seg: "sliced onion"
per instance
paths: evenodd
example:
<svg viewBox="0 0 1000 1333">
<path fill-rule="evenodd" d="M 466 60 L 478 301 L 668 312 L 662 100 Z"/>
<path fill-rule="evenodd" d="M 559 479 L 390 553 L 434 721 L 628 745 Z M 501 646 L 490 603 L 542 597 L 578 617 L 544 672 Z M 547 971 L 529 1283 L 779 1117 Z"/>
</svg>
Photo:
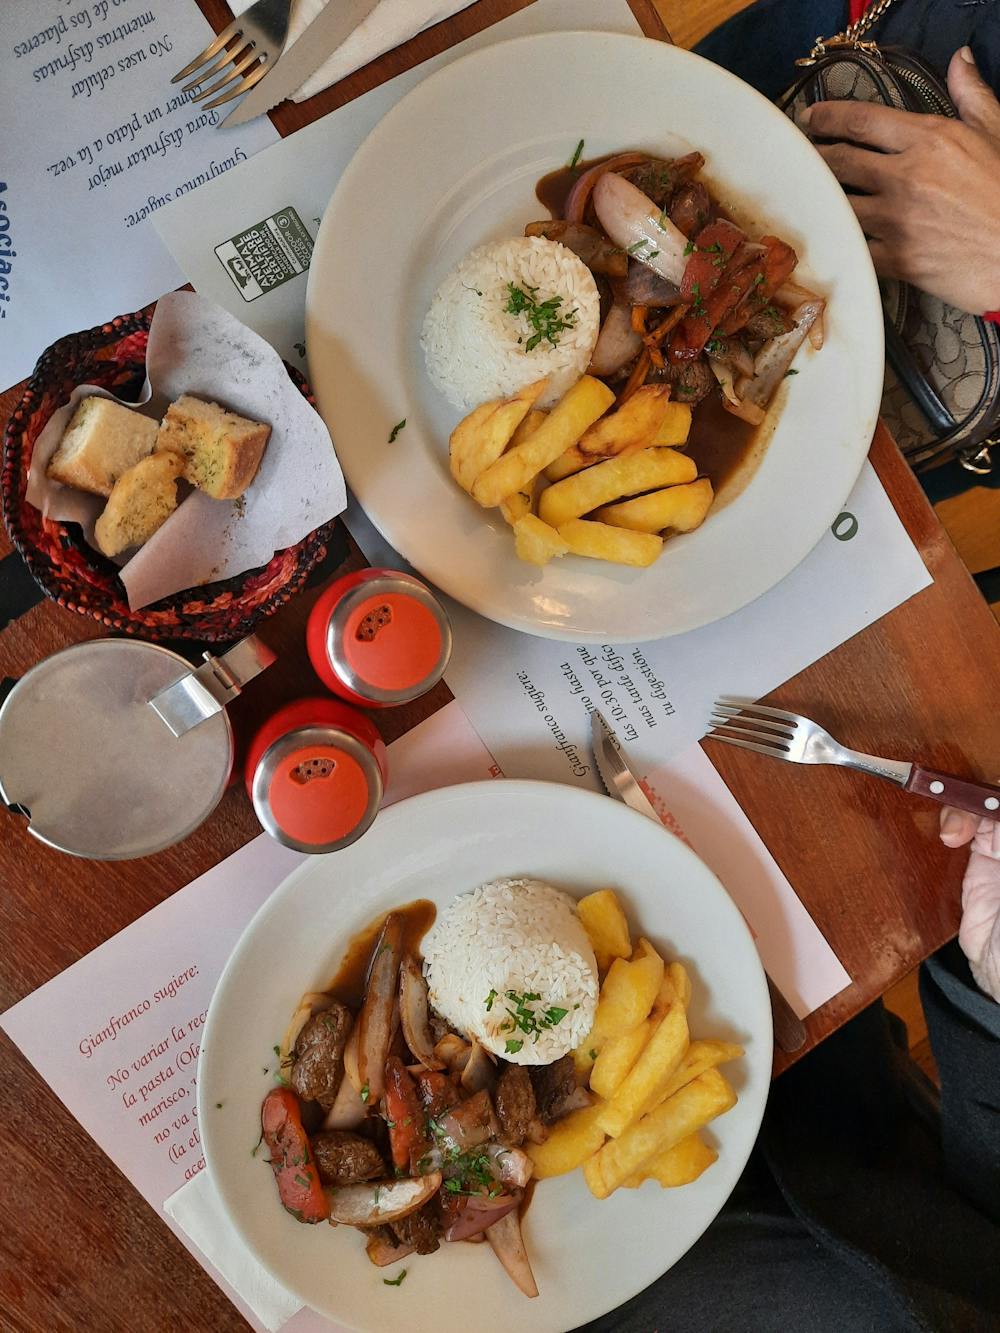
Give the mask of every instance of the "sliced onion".
<svg viewBox="0 0 1000 1333">
<path fill-rule="evenodd" d="M 384 1091 L 384 1068 L 393 1034 L 393 1015 L 396 996 L 402 937 L 402 920 L 397 913 L 389 913 L 378 940 L 369 973 L 364 1000 L 358 1022 L 358 1073 L 362 1087 L 368 1086 L 370 1105 L 377 1105 Z"/>
<path fill-rule="evenodd" d="M 351 1130 L 362 1124 L 367 1114 L 367 1105 L 362 1099 L 359 1091 L 353 1084 L 350 1078 L 345 1076 L 341 1081 L 334 1103 L 324 1118 L 323 1129 Z"/>
<path fill-rule="evenodd" d="M 487 1231 L 505 1216 L 518 1208 L 521 1196 L 516 1193 L 496 1195 L 493 1199 L 486 1195 L 459 1196 L 455 1209 L 454 1220 L 447 1225 L 443 1236 L 446 1241 L 468 1240 L 471 1236 Z"/>
<path fill-rule="evenodd" d="M 533 1173 L 533 1163 L 527 1154 L 516 1148 L 506 1148 L 500 1144 L 490 1144 L 486 1151 L 491 1160 L 499 1180 L 504 1185 L 523 1189 L 531 1178 Z"/>
<path fill-rule="evenodd" d="M 774 303 L 790 310 L 794 310 L 803 303 L 823 299 L 816 293 L 790 280 L 782 284 L 774 294 L 772 299 Z"/>
<path fill-rule="evenodd" d="M 332 1188 L 327 1191 L 331 1208 L 330 1219 L 332 1223 L 364 1228 L 382 1225 L 401 1219 L 423 1206 L 440 1188 L 443 1179 L 439 1171 L 421 1177 L 380 1181 Z"/>
<path fill-rule="evenodd" d="M 444 1068 L 444 1062 L 435 1057 L 433 1039 L 429 1028 L 427 986 L 420 967 L 414 958 L 408 954 L 402 960 L 400 971 L 400 987 L 399 1008 L 404 1037 L 411 1052 L 425 1069 L 436 1070 Z"/>
<path fill-rule="evenodd" d="M 816 298 L 799 306 L 791 315 L 796 324 L 791 330 L 765 343 L 755 358 L 753 377 L 748 383 L 741 399 L 744 404 L 753 404 L 765 410 L 816 320 L 820 318 L 826 305 L 822 298 Z"/>
<path fill-rule="evenodd" d="M 632 328 L 630 310 L 628 306 L 615 304 L 611 308 L 602 326 L 590 362 L 589 373 L 596 376 L 609 376 L 614 374 L 634 359 L 642 347 L 642 337 Z"/>
<path fill-rule="evenodd" d="M 435 1060 L 440 1061 L 451 1073 L 462 1073 L 471 1053 L 471 1045 L 456 1034 L 448 1033 L 434 1046 L 433 1053 Z"/>
<path fill-rule="evenodd" d="M 369 1259 L 373 1264 L 379 1267 L 385 1267 L 406 1257 L 414 1252 L 414 1247 L 410 1245 L 394 1244 L 386 1237 L 374 1234 L 369 1237 L 366 1246 L 366 1252 Z"/>
<path fill-rule="evenodd" d="M 475 1092 L 490 1088 L 496 1077 L 494 1057 L 478 1042 L 474 1040 L 470 1054 L 461 1075 L 461 1086 L 468 1091 Z"/>
<path fill-rule="evenodd" d="M 824 344 L 825 338 L 825 307 L 818 315 L 809 330 L 808 336 L 812 347 L 816 350 L 820 350 Z"/>
<path fill-rule="evenodd" d="M 568 194 L 563 211 L 565 220 L 571 222 L 582 222 L 587 203 L 596 184 L 606 173 L 626 168 L 647 160 L 648 155 L 638 152 L 627 152 L 610 158 L 590 168 L 579 177 Z"/>
<path fill-rule="evenodd" d="M 360 1093 L 363 1083 L 359 1073 L 358 1058 L 358 1043 L 360 1024 L 354 1023 L 345 1046 L 343 1057 L 345 1079 L 342 1081 L 349 1081 L 355 1092 Z"/>
<path fill-rule="evenodd" d="M 521 1233 L 520 1220 L 516 1211 L 511 1211 L 489 1228 L 486 1234 L 493 1250 L 509 1275 L 524 1295 L 530 1298 L 537 1297 L 538 1289 L 531 1268 Z"/>
<path fill-rule="evenodd" d="M 645 194 L 623 177 L 612 173 L 600 177 L 594 189 L 594 206 L 602 226 L 612 240 L 634 258 L 679 287 L 682 281 L 687 260 L 685 255 L 688 239 Z"/>
</svg>

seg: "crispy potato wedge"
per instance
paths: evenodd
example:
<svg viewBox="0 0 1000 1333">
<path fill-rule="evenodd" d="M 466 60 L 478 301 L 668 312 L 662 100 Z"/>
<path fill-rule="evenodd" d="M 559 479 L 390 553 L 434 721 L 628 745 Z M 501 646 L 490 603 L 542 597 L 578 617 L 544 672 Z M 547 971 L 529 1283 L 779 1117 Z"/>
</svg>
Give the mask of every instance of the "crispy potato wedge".
<svg viewBox="0 0 1000 1333">
<path fill-rule="evenodd" d="M 652 1158 L 671 1148 L 732 1107 L 737 1095 L 718 1070 L 713 1068 L 698 1077 L 629 1128 L 620 1138 L 609 1140 L 584 1167 L 584 1175 L 591 1192 L 600 1198 L 605 1198 L 643 1167 Z"/>
<path fill-rule="evenodd" d="M 652 443 L 657 446 L 680 446 L 686 443 L 690 432 L 692 417 L 692 409 L 689 404 L 671 401 L 668 405 Z"/>
<path fill-rule="evenodd" d="M 630 532 L 625 529 L 583 519 L 573 519 L 560 525 L 558 532 L 574 554 L 613 563 L 643 568 L 653 564 L 662 550 L 662 539 L 654 534 Z"/>
<path fill-rule="evenodd" d="M 570 547 L 561 535 L 535 515 L 527 512 L 513 524 L 516 553 L 519 559 L 543 567 L 550 559 L 566 554 Z"/>
<path fill-rule="evenodd" d="M 550 463 L 578 440 L 585 430 L 605 412 L 614 400 L 614 393 L 598 379 L 584 375 L 564 396 L 529 437 L 499 457 L 478 476 L 472 487 L 473 498 L 484 507 L 492 507 L 522 489 Z"/>
<path fill-rule="evenodd" d="M 452 475 L 461 487 L 471 493 L 476 478 L 501 456 L 534 403 L 546 388 L 548 381 L 546 377 L 520 390 L 513 396 L 484 403 L 467 415 L 453 430 L 449 443 L 449 458 Z"/>
<path fill-rule="evenodd" d="M 551 481 L 556 481 L 580 471 L 594 462 L 635 452 L 652 444 L 669 404 L 670 385 L 645 385 L 638 390 L 620 409 L 601 418 L 587 430 L 578 442 L 547 467 L 545 475 Z"/>
<path fill-rule="evenodd" d="M 603 1046 L 614 1037 L 638 1027 L 647 1017 L 661 985 L 664 971 L 663 960 L 655 954 L 632 961 L 615 959 L 602 986 L 591 1032 L 574 1054 L 578 1069 L 589 1072 Z"/>
<path fill-rule="evenodd" d="M 673 485 L 633 499 L 602 506 L 596 510 L 595 517 L 603 523 L 645 533 L 658 533 L 667 529 L 678 532 L 689 532 L 701 525 L 715 497 L 711 482 L 708 478 L 701 478 L 687 484 Z"/>
<path fill-rule="evenodd" d="M 669 964 L 667 971 L 674 988 L 675 993 L 685 1009 L 689 1007 L 692 989 L 690 977 L 683 964 L 675 960 Z"/>
<path fill-rule="evenodd" d="M 590 1074 L 589 1087 L 603 1099 L 611 1099 L 636 1062 L 651 1036 L 657 1024 L 651 1019 L 646 1019 L 631 1031 L 612 1038 L 605 1043 L 597 1057 Z"/>
<path fill-rule="evenodd" d="M 718 1153 L 705 1142 L 696 1132 L 650 1159 L 640 1170 L 623 1182 L 623 1188 L 636 1188 L 647 1179 L 656 1180 L 663 1187 L 676 1187 L 691 1183 L 718 1159 Z"/>
<path fill-rule="evenodd" d="M 595 1123 L 601 1108 L 601 1102 L 571 1113 L 556 1123 L 550 1130 L 545 1142 L 540 1144 L 529 1143 L 524 1146 L 534 1165 L 534 1178 L 542 1179 L 567 1173 L 579 1167 L 596 1153 L 603 1144 L 605 1136 Z"/>
<path fill-rule="evenodd" d="M 618 458 L 609 459 L 555 484 L 545 490 L 539 500 L 539 516 L 555 527 L 621 498 L 657 488 L 691 482 L 698 473 L 693 460 L 674 450 L 666 448 L 649 448 Z"/>
<path fill-rule="evenodd" d="M 500 503 L 502 517 L 512 526 L 520 518 L 533 511 L 537 488 L 537 479 L 533 478 L 526 486 Z M 507 448 L 515 448 L 530 436 L 547 416 L 546 412 L 539 409 L 531 409 L 514 432 Z"/>
<path fill-rule="evenodd" d="M 585 896 L 577 904 L 578 914 L 594 950 L 600 972 L 605 973 L 615 957 L 629 958 L 632 951 L 628 922 L 619 900 L 612 889 L 604 889 Z"/>
<path fill-rule="evenodd" d="M 649 1016 L 658 1023 L 664 1017 L 671 1006 L 679 1000 L 671 971 L 673 963 L 666 967 L 662 983 Z"/>
<path fill-rule="evenodd" d="M 602 1113 L 600 1121 L 602 1129 L 612 1138 L 620 1137 L 659 1101 L 661 1093 L 679 1066 L 689 1046 L 689 1036 L 686 1012 L 680 1004 L 673 1004 L 653 1032 L 648 1043 Z"/>
<path fill-rule="evenodd" d="M 658 1097 L 658 1103 L 667 1099 L 688 1083 L 707 1070 L 725 1062 L 741 1057 L 744 1052 L 740 1045 L 715 1039 L 703 1040 L 698 1039 L 691 1042 L 682 1060 L 669 1080 L 662 1089 Z"/>
</svg>

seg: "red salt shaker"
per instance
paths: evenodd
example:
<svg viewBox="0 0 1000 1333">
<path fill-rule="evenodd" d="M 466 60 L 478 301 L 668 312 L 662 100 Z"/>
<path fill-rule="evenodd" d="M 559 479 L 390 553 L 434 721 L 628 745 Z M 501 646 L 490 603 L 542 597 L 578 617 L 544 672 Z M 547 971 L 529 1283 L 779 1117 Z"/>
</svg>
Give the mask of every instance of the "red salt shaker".
<svg viewBox="0 0 1000 1333">
<path fill-rule="evenodd" d="M 245 767 L 246 788 L 260 823 L 273 838 L 296 850 L 313 853 L 333 852 L 351 844 L 369 828 L 380 807 L 387 779 L 386 747 L 372 721 L 355 710 L 333 699 L 305 698 L 279 709 L 258 731 L 250 744 Z"/>
<path fill-rule="evenodd" d="M 318 599 L 310 615 L 306 633 L 307 650 L 315 672 L 331 691 L 353 704 L 376 709 L 406 703 L 423 695 L 441 679 L 451 655 L 452 635 L 446 612 L 427 586 L 409 574 L 383 569 L 358 570 L 333 582 Z"/>
</svg>

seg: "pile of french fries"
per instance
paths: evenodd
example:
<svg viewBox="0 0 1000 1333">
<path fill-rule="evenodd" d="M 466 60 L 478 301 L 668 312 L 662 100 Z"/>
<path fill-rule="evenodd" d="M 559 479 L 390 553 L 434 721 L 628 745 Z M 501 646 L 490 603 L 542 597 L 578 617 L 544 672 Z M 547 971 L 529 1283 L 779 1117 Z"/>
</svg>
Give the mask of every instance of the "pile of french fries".
<svg viewBox="0 0 1000 1333">
<path fill-rule="evenodd" d="M 699 1135 L 702 1128 L 736 1104 L 736 1093 L 717 1066 L 743 1055 L 741 1046 L 721 1040 L 691 1040 L 687 1018 L 691 992 L 690 977 L 677 960 L 667 964 L 645 938 L 633 949 L 627 919 L 615 892 L 607 888 L 581 899 L 578 912 L 593 946 L 603 980 L 592 1031 L 573 1055 L 579 1077 L 587 1079 L 596 1101 L 555 1124 L 545 1142 L 527 1147 L 538 1178 L 560 1175 L 581 1167 L 592 1194 L 603 1199 L 619 1188 L 636 1188 L 649 1179 L 669 1188 L 691 1183 L 717 1159 L 717 1152 Z"/>
<path fill-rule="evenodd" d="M 485 508 L 498 507 L 513 531 L 517 555 L 536 566 L 568 553 L 637 567 L 649 566 L 663 550 L 663 532 L 690 532 L 702 523 L 714 498 L 710 480 L 698 477 L 695 462 L 677 450 L 687 442 L 691 421 L 691 407 L 671 401 L 669 384 L 644 385 L 613 412 L 614 394 L 603 382 L 585 374 L 547 414 L 533 407 L 548 386 L 545 377 L 511 396 L 481 404 L 459 423 L 450 437 L 450 468 L 457 483 Z"/>
</svg>

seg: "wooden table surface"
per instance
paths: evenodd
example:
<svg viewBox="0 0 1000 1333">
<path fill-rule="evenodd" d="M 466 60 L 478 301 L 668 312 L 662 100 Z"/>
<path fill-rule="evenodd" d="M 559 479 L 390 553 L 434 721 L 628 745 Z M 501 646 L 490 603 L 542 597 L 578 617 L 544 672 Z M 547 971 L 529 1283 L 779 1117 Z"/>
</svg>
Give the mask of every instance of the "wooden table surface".
<svg viewBox="0 0 1000 1333">
<path fill-rule="evenodd" d="M 7 1039 L 1 1037 L 0 1138 L 5 1165 L 0 1201 L 0 1328 L 25 1333 L 40 1330 L 245 1330 L 240 1315 L 83 1131 Z M 833 769 L 784 766 L 709 744 L 710 756 L 853 978 L 854 984 L 807 1019 L 810 1047 L 864 1007 L 956 932 L 963 856 L 945 852 L 936 836 L 937 808 L 876 782 Z M 1000 710 L 993 706 L 1000 673 L 1000 631 L 887 433 L 877 431 L 871 458 L 935 584 L 777 690 L 774 701 L 822 719 L 837 736 L 859 749 L 922 758 L 935 767 L 994 777 L 1000 746 Z M 16 1002 L 249 840 L 259 831 L 245 797 L 233 789 L 207 823 L 181 845 L 142 861 L 98 864 L 61 857 L 27 836 L 22 819 L 0 811 L 0 1010 Z M 280 108 L 274 122 L 286 134 L 519 8 L 529 0 L 483 0 L 437 26 L 303 105 Z M 232 710 L 238 731 L 247 731 L 255 714 L 318 687 L 303 653 L 303 626 L 319 588 L 313 586 L 266 623 L 263 633 L 280 660 L 267 674 L 267 691 L 250 691 Z M 0 677 L 16 677 L 62 646 L 100 634 L 99 625 L 40 601 L 0 629 Z M 378 715 L 379 727 L 392 740 L 450 698 L 443 685 L 416 706 Z M 0 534 L 0 580 L 32 592 L 4 535 Z M 630 0 L 648 35 L 667 36 L 650 0 Z M 326 570 L 364 563 L 344 535 Z M 216 29 L 229 19 L 221 0 L 201 0 Z M 6 421 L 19 394 L 16 389 L 0 396 L 0 424 Z"/>
</svg>

